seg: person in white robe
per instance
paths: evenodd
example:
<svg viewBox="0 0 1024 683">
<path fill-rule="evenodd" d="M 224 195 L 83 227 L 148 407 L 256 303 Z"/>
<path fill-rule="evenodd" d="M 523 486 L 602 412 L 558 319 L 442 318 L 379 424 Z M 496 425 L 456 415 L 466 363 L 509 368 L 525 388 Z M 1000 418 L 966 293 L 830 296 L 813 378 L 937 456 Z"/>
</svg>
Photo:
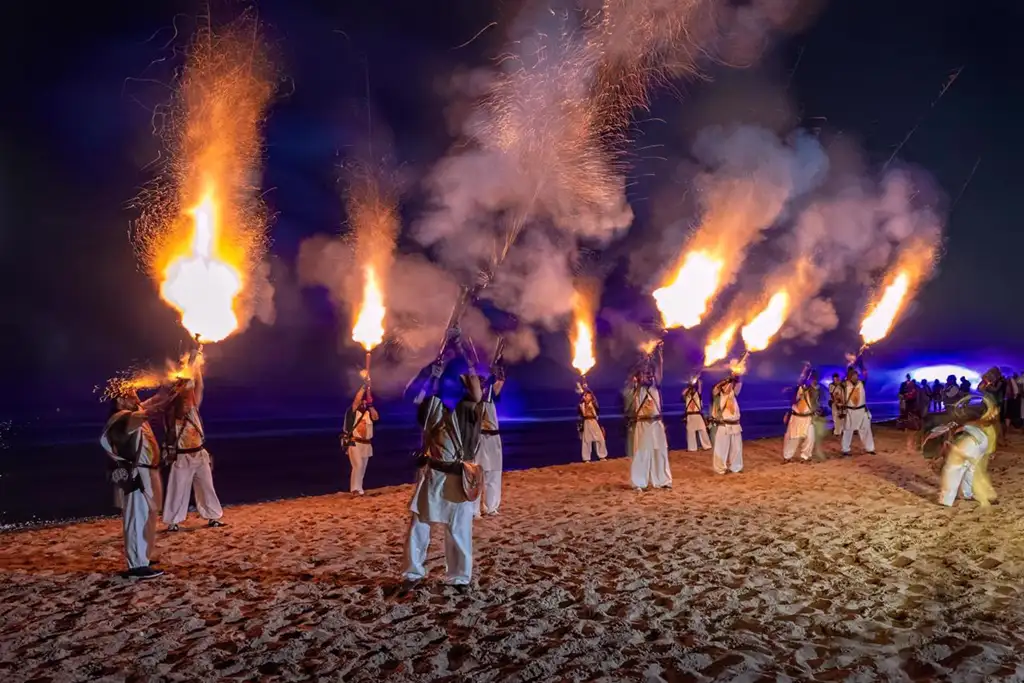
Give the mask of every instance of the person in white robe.
<svg viewBox="0 0 1024 683">
<path fill-rule="evenodd" d="M 419 404 L 418 417 L 422 430 L 422 453 L 417 462 L 418 467 L 415 486 L 410 504 L 410 519 L 404 554 L 403 591 L 411 590 L 426 577 L 425 566 L 432 524 L 443 527 L 445 534 L 446 583 L 461 591 L 467 590 L 472 577 L 472 530 L 475 502 L 482 484 L 480 467 L 473 462 L 477 447 L 482 423 L 482 390 L 479 378 L 472 369 L 462 378 L 467 393 L 452 412 L 445 406 L 438 395 L 444 364 L 439 361 L 432 366 L 425 399 Z"/>
<path fill-rule="evenodd" d="M 798 455 L 801 461 L 809 462 L 814 454 L 816 434 L 813 422 L 817 409 L 817 394 L 809 384 L 802 382 L 795 389 L 789 413 L 787 415 L 787 429 L 784 437 L 783 448 L 783 454 L 784 462 L 788 463 L 793 462 L 793 458 Z"/>
<path fill-rule="evenodd" d="M 496 407 L 505 383 L 505 371 L 501 365 L 495 365 L 491 375 L 485 383 L 481 404 L 482 414 L 481 432 L 476 457 L 476 464 L 482 469 L 484 486 L 482 494 L 475 504 L 475 515 L 478 519 L 482 513 L 488 515 L 497 515 L 501 500 L 503 463 L 503 452 Z"/>
<path fill-rule="evenodd" d="M 204 428 L 199 411 L 204 396 L 203 357 L 200 349 L 192 355 L 189 365 L 190 379 L 180 381 L 181 391 L 167 412 L 165 419 L 165 452 L 170 463 L 166 496 L 164 506 L 163 519 L 168 531 L 178 531 L 188 514 L 190 493 L 194 493 L 197 511 L 201 517 L 207 520 L 209 527 L 224 527 L 222 507 L 214 487 L 212 458 L 206 448 Z"/>
<path fill-rule="evenodd" d="M 682 392 L 682 399 L 685 411 L 685 421 L 687 440 L 687 451 L 694 452 L 698 450 L 710 450 L 711 444 L 703 412 L 702 399 L 702 381 L 698 378 L 692 381 Z"/>
<path fill-rule="evenodd" d="M 578 431 L 580 435 L 582 447 L 582 462 L 590 462 L 592 455 L 596 452 L 597 459 L 603 462 L 607 457 L 607 449 L 605 432 L 599 421 L 599 405 L 592 391 L 587 388 L 583 388 L 581 397 L 578 406 Z"/>
<path fill-rule="evenodd" d="M 100 440 L 101 445 L 113 462 L 112 475 L 115 479 L 115 505 L 122 511 L 124 551 L 128 567 L 128 577 L 143 579 L 154 578 L 165 573 L 153 567 L 157 519 L 160 513 L 162 501 L 162 484 L 159 471 L 159 446 L 148 420 L 160 413 L 174 396 L 166 391 L 142 403 L 134 391 L 126 391 L 114 396 L 111 401 L 112 410 Z"/>
<path fill-rule="evenodd" d="M 629 443 L 631 463 L 630 473 L 633 490 L 641 491 L 650 487 L 662 489 L 672 488 L 672 479 L 668 456 L 667 436 L 662 418 L 662 398 L 659 387 L 662 369 L 662 345 L 660 342 L 645 363 L 645 368 L 634 374 L 631 383 L 631 389 L 627 392 L 632 404 L 627 413 L 631 422 Z"/>
<path fill-rule="evenodd" d="M 847 372 L 847 378 L 843 385 L 843 393 L 845 409 L 845 417 L 841 445 L 842 456 L 849 456 L 854 432 L 858 435 L 862 446 L 868 454 L 875 455 L 875 447 L 871 425 L 871 415 L 866 405 L 866 395 L 865 386 L 856 367 L 851 366 Z"/>
<path fill-rule="evenodd" d="M 833 423 L 833 434 L 836 436 L 842 436 L 843 425 L 845 418 L 845 401 L 844 386 L 838 373 L 834 373 L 832 377 L 832 381 L 829 386 L 829 400 Z"/>
<path fill-rule="evenodd" d="M 743 469 L 743 453 L 742 430 L 740 422 L 741 415 L 737 397 L 742 389 L 742 376 L 734 374 L 716 384 L 712 389 L 713 409 L 713 417 L 716 423 L 715 436 L 713 443 L 713 469 L 717 474 L 740 473 Z"/>
<path fill-rule="evenodd" d="M 372 393 L 368 385 L 364 385 L 358 390 L 350 408 L 346 413 L 345 430 L 342 434 L 342 442 L 351 464 L 350 492 L 356 495 L 364 495 L 363 483 L 368 463 L 373 454 L 372 440 L 374 433 L 374 423 L 379 420 L 379 414 L 373 403 Z"/>
</svg>

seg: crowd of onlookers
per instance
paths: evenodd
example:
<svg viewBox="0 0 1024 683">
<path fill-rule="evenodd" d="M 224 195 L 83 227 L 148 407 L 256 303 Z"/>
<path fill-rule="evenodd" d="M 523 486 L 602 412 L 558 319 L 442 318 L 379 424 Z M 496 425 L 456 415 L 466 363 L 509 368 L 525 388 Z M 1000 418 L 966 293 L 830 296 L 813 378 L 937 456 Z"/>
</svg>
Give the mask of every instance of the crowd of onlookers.
<svg viewBox="0 0 1024 683">
<path fill-rule="evenodd" d="M 927 414 L 949 410 L 964 398 L 971 395 L 972 387 L 971 382 L 963 376 L 958 381 L 955 375 L 949 375 L 943 385 L 936 379 L 930 383 L 924 379 L 918 381 L 912 378 L 911 374 L 907 374 L 899 389 L 900 414 L 899 421 L 906 426 L 913 428 L 919 428 Z M 1024 408 L 1022 408 L 1022 394 L 1024 394 L 1024 376 L 1014 372 L 1012 376 L 1000 375 L 996 381 L 986 384 L 983 391 L 992 397 L 1000 407 L 1000 415 L 1005 426 L 1021 427 L 1024 423 Z"/>
</svg>

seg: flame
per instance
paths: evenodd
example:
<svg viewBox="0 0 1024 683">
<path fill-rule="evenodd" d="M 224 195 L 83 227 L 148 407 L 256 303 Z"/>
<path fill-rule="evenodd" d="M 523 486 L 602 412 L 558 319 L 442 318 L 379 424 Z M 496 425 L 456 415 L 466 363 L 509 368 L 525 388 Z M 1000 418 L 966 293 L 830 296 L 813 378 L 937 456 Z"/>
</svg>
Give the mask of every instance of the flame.
<svg viewBox="0 0 1024 683">
<path fill-rule="evenodd" d="M 593 333 L 591 328 L 587 321 L 580 319 L 576 319 L 575 336 L 573 343 L 574 355 L 572 365 L 581 375 L 585 375 L 596 363 L 593 348 Z"/>
<path fill-rule="evenodd" d="M 657 338 L 655 338 L 643 343 L 638 347 L 643 353 L 647 355 L 651 355 L 657 347 L 660 340 Z"/>
<path fill-rule="evenodd" d="M 682 327 L 687 330 L 698 325 L 709 308 L 712 297 L 716 294 L 720 286 L 725 261 L 705 251 L 693 251 L 688 253 L 672 281 L 665 286 L 654 291 L 653 295 L 666 328 Z"/>
<path fill-rule="evenodd" d="M 206 342 L 216 342 L 222 340 L 238 329 L 238 319 L 234 311 L 235 301 L 242 288 L 242 276 L 239 266 L 218 258 L 217 241 L 219 234 L 219 212 L 214 192 L 208 189 L 200 203 L 188 213 L 192 216 L 193 228 L 190 243 L 185 249 L 185 253 L 172 260 L 165 270 L 160 289 L 161 296 L 181 314 L 182 325 L 193 335 Z"/>
<path fill-rule="evenodd" d="M 924 236 L 913 240 L 903 248 L 896 264 L 888 276 L 880 297 L 873 303 L 863 321 L 860 332 L 864 344 L 874 344 L 888 335 L 897 319 L 918 287 L 932 273 L 937 255 L 938 243 Z"/>
<path fill-rule="evenodd" d="M 596 363 L 594 351 L 594 333 L 593 329 L 594 307 L 597 297 L 597 293 L 594 289 L 594 283 L 590 282 L 581 284 L 573 295 L 574 323 L 574 334 L 570 335 L 573 348 L 573 356 L 572 365 L 581 375 L 585 375 Z"/>
<path fill-rule="evenodd" d="M 736 322 L 731 324 L 721 333 L 711 339 L 705 347 L 705 367 L 709 366 L 725 358 L 734 340 L 739 324 L 740 323 Z"/>
<path fill-rule="evenodd" d="M 860 331 L 864 343 L 873 344 L 887 336 L 895 321 L 896 316 L 902 308 L 910 287 L 910 278 L 907 272 L 900 272 L 885 289 L 881 297 L 863 321 Z"/>
<path fill-rule="evenodd" d="M 748 352 L 760 351 L 767 348 L 784 323 L 789 309 L 790 297 L 787 291 L 781 290 L 773 295 L 764 309 L 742 328 L 741 333 L 745 345 Z"/>
<path fill-rule="evenodd" d="M 366 351 L 370 351 L 383 341 L 385 309 L 383 293 L 379 285 L 376 270 L 372 265 L 368 265 L 364 272 L 364 287 L 362 304 L 353 328 L 352 339 L 362 345 Z"/>
</svg>

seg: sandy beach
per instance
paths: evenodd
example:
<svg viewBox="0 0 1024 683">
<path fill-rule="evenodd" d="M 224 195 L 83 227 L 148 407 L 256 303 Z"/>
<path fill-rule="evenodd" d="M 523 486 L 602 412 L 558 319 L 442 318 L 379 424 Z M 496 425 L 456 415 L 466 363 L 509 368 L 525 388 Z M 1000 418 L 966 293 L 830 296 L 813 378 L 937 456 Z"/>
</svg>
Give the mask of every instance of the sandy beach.
<svg viewBox="0 0 1024 683">
<path fill-rule="evenodd" d="M 112 518 L 0 535 L 0 678 L 6 681 L 157 680 L 458 680 L 489 681 L 1024 680 L 1024 610 L 1020 599 L 1024 569 L 1024 437 L 1014 435 L 990 468 L 1002 504 L 987 510 L 961 500 L 950 510 L 935 504 L 938 476 L 920 455 L 908 451 L 902 433 L 878 429 L 879 455 L 783 466 L 779 438 L 747 443 L 744 474 L 713 476 L 708 453 L 672 452 L 673 490 L 637 494 L 628 489 L 626 459 L 507 473 L 501 515 L 476 523 L 474 587 L 466 596 L 442 586 L 442 536 L 435 530 L 427 585 L 404 597 L 397 592 L 410 486 L 377 489 L 362 499 L 340 494 L 228 508 L 223 529 L 206 529 L 191 515 L 184 533 L 159 535 L 156 555 L 167 576 L 137 584 L 116 575 L 123 569 L 119 519 Z M 825 450 L 835 456 L 839 446 L 831 436 Z"/>
</svg>

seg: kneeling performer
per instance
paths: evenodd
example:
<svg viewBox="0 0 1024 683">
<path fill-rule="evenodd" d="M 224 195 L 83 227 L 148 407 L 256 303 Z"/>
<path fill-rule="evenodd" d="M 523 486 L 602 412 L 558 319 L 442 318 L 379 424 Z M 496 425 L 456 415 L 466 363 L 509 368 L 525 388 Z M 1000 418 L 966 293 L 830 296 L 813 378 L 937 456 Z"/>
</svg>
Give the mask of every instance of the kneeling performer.
<svg viewBox="0 0 1024 683">
<path fill-rule="evenodd" d="M 942 426 L 932 432 L 933 436 L 945 435 L 945 459 L 941 475 L 941 486 L 938 498 L 940 504 L 949 507 L 953 505 L 959 492 L 967 500 L 975 499 L 984 507 L 990 506 L 997 497 L 988 474 L 988 463 L 997 446 L 999 418 L 999 406 L 989 395 L 983 396 L 984 412 L 979 418 L 959 427 L 955 423 Z"/>
</svg>

